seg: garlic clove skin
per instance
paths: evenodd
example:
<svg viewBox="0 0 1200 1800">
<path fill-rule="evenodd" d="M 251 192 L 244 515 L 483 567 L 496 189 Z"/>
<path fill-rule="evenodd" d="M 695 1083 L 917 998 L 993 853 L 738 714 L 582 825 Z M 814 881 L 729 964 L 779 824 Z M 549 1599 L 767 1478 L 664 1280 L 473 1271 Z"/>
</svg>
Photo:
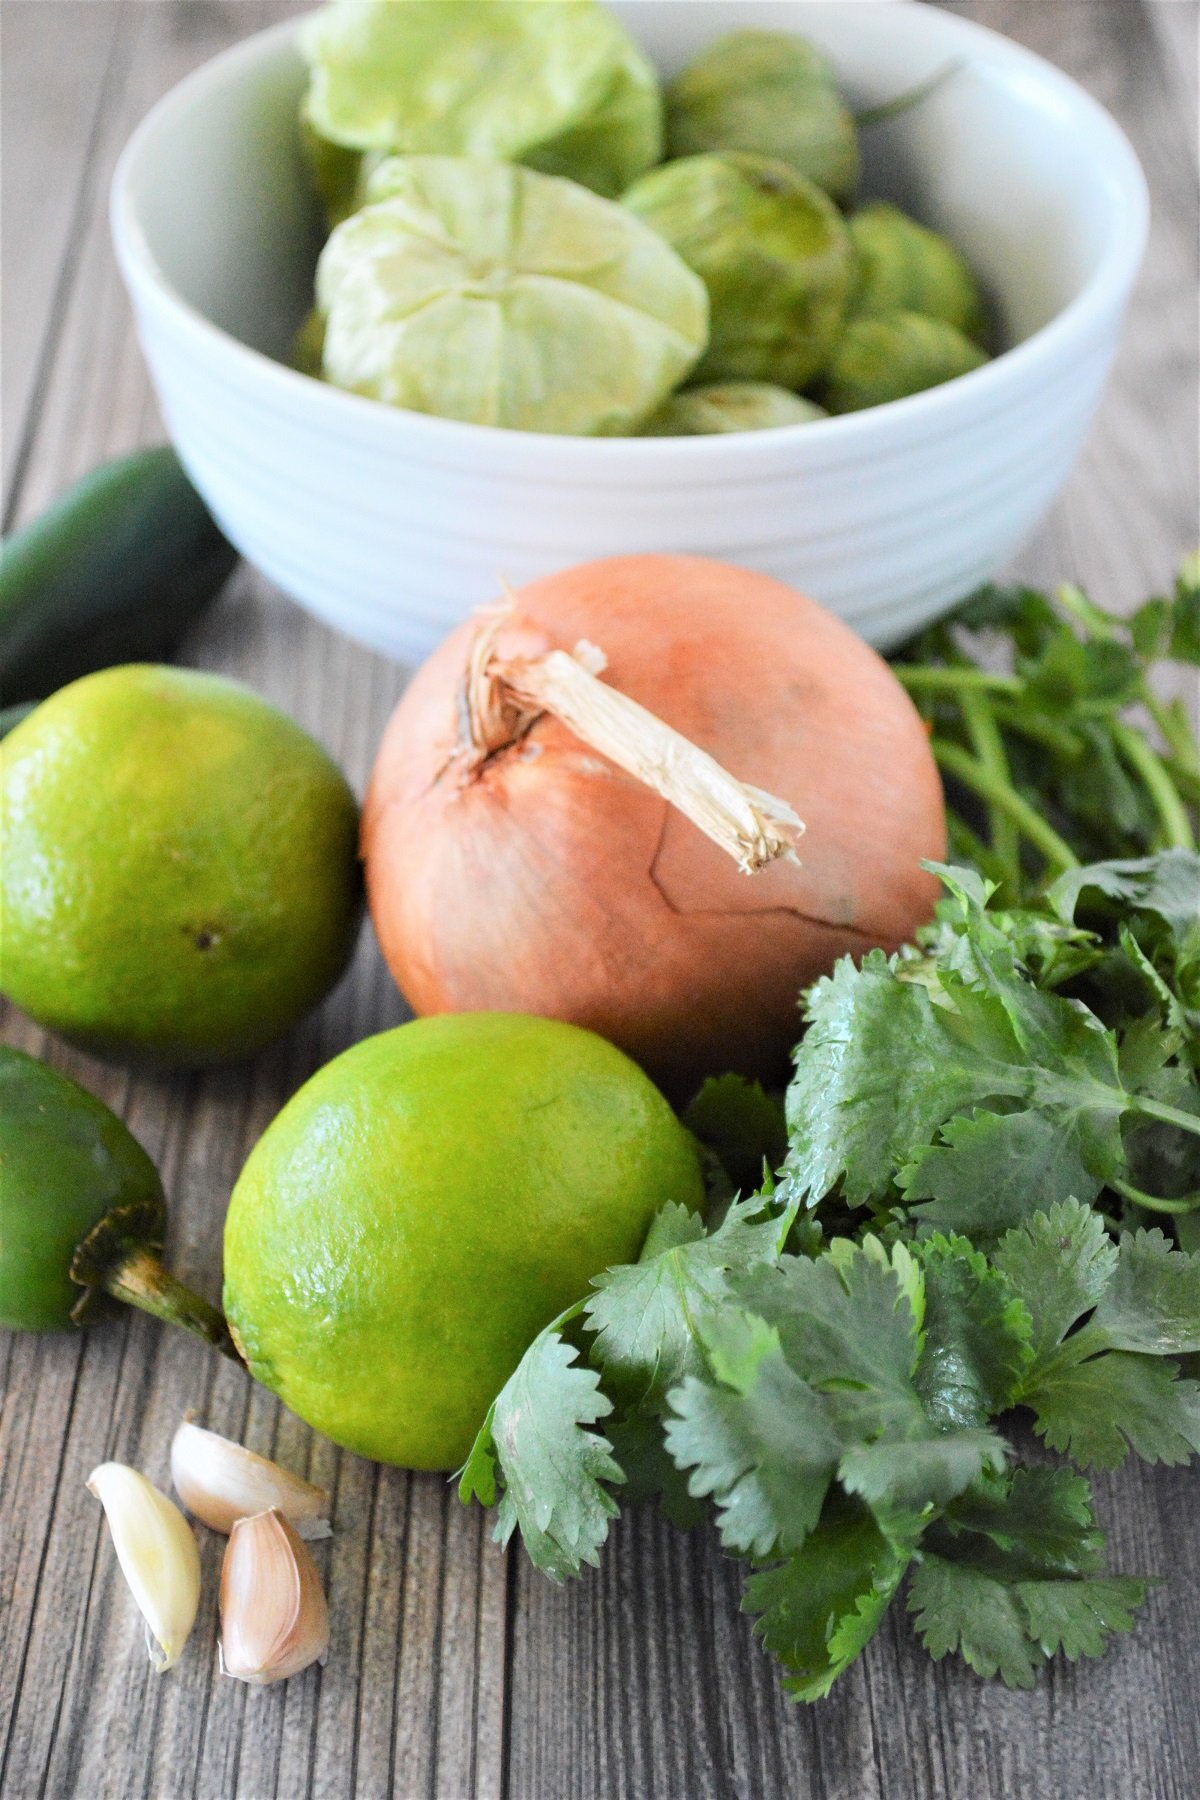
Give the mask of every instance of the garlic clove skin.
<svg viewBox="0 0 1200 1800">
<path fill-rule="evenodd" d="M 86 1485 L 103 1507 L 121 1569 L 145 1621 L 149 1657 L 156 1672 L 163 1673 L 178 1661 L 196 1618 L 202 1586 L 199 1553 L 192 1531 L 178 1507 L 136 1470 L 115 1462 L 107 1462 L 94 1469 Z"/>
<path fill-rule="evenodd" d="M 304 1542 L 280 1510 L 274 1508 L 234 1522 L 222 1567 L 220 1603 L 221 1619 L 221 1668 L 227 1675 L 254 1685 L 264 1685 L 289 1678 L 326 1655 L 329 1639 L 329 1613 L 321 1579 Z"/>
<path fill-rule="evenodd" d="M 274 1508 L 284 1515 L 303 1539 L 330 1537 L 329 1494 L 266 1458 L 187 1420 L 176 1430 L 171 1449 L 172 1483 L 189 1511 L 213 1529 L 228 1535 L 237 1521 Z"/>
</svg>

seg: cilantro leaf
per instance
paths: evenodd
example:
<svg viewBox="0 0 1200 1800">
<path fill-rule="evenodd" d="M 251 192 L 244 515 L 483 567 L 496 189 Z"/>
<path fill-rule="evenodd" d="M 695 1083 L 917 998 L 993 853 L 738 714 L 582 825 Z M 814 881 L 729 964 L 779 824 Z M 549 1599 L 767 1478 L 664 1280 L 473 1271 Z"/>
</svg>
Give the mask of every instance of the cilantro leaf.
<svg viewBox="0 0 1200 1800">
<path fill-rule="evenodd" d="M 1060 1650 L 1070 1659 L 1103 1654 L 1113 1633 L 1130 1631 L 1146 1590 L 1146 1581 L 1137 1578 L 1095 1577 L 1007 1582 L 967 1563 L 951 1562 L 927 1552 L 910 1585 L 908 1604 L 925 1647 L 936 1661 L 955 1650 L 983 1677 L 999 1674 L 1009 1688 L 1031 1688 L 1041 1663 Z"/>
<path fill-rule="evenodd" d="M 596 1278 L 584 1308 L 589 1328 L 594 1334 L 590 1357 L 601 1370 L 608 1390 L 623 1406 L 660 1406 L 668 1389 L 689 1375 L 704 1373 L 704 1356 L 696 1336 L 697 1324 L 727 1296 L 729 1271 L 775 1260 L 791 1220 L 768 1215 L 759 1196 L 732 1203 L 719 1229 L 706 1234 L 700 1217 L 673 1203 L 661 1211 L 652 1225 L 638 1262 L 613 1268 Z"/>
<path fill-rule="evenodd" d="M 791 1147 L 785 1170 L 787 1189 L 814 1204 L 839 1186 L 848 1205 L 887 1201 L 897 1177 L 909 1196 L 950 1203 L 935 1220 L 952 1226 L 967 1222 L 953 1211 L 968 1195 L 990 1187 L 1010 1144 L 1024 1151 L 1030 1179 L 1041 1169 L 1052 1198 L 1064 1198 L 1068 1183 L 1082 1168 L 1085 1190 L 1094 1193 L 1126 1165 L 1120 1125 L 1133 1103 L 1120 1080 L 1115 1036 L 1085 1006 L 1037 988 L 1022 969 L 1004 932 L 982 907 L 987 890 L 950 869 L 939 871 L 952 890 L 952 905 L 944 911 L 933 962 L 869 956 L 858 971 L 846 961 L 808 995 L 809 1032 L 799 1048 L 787 1102 Z M 1028 1123 L 988 1127 L 962 1116 L 984 1107 Z M 1018 1203 L 1010 1184 L 1005 1204 Z"/>
<path fill-rule="evenodd" d="M 902 1579 L 911 1557 L 911 1544 L 888 1535 L 864 1505 L 833 1494 L 821 1518 L 800 1549 L 785 1561 L 752 1574 L 747 1582 L 742 1610 L 757 1616 L 754 1632 L 784 1667 L 784 1687 L 797 1700 L 813 1701 L 827 1695 L 839 1675 L 858 1655 L 874 1633 Z"/>
<path fill-rule="evenodd" d="M 1031 1216 L 1025 1225 L 1006 1233 L 992 1259 L 993 1266 L 1006 1276 L 1029 1310 L 1032 1322 L 1032 1342 L 1035 1358 L 1039 1363 L 1055 1350 L 1070 1328 L 1102 1298 L 1115 1271 L 1118 1254 L 1099 1215 L 1076 1201 L 1069 1200 Z"/>
<path fill-rule="evenodd" d="M 1066 1470 L 1041 1469 L 1016 1470 L 1006 1482 L 985 1483 L 960 1498 L 927 1534 L 910 1587 L 908 1605 L 927 1648 L 936 1659 L 956 1650 L 983 1676 L 999 1673 L 1010 1686 L 1029 1687 L 1043 1661 L 1060 1650 L 1070 1658 L 1101 1655 L 1112 1632 L 1129 1630 L 1148 1584 L 1140 1578 L 1102 1576 L 1103 1537 L 1094 1525 L 1087 1482 Z"/>
<path fill-rule="evenodd" d="M 1048 904 L 1067 922 L 1082 916 L 1085 922 L 1119 940 L 1127 955 L 1166 1002 L 1171 1020 L 1195 1036 L 1200 1027 L 1200 854 L 1175 846 L 1153 856 L 1097 863 L 1062 875 L 1047 893 Z"/>
<path fill-rule="evenodd" d="M 1124 1236 L 1119 1249 L 1112 1243 L 1099 1216 L 1073 1201 L 1032 1217 L 1025 1226 L 1007 1233 L 992 1259 L 1028 1307 L 1032 1318 L 1034 1359 L 1014 1397 L 1034 1410 L 1037 1430 L 1051 1448 L 1067 1453 L 1083 1467 L 1117 1467 L 1131 1448 L 1147 1461 L 1179 1464 L 1200 1448 L 1200 1384 L 1178 1378 L 1178 1365 L 1158 1359 L 1158 1348 L 1185 1348 L 1200 1334 L 1195 1259 L 1170 1248 L 1159 1231 Z M 1090 1322 L 1070 1336 L 1073 1327 L 1090 1312 Z"/>
<path fill-rule="evenodd" d="M 1006 1480 L 982 1482 L 956 1499 L 930 1539 L 948 1555 L 955 1554 L 943 1537 L 967 1535 L 971 1558 L 978 1566 L 1026 1576 L 1073 1575 L 1096 1572 L 1103 1567 L 1104 1536 L 1094 1525 L 1089 1484 L 1085 1477 L 1063 1467 L 1017 1467 Z"/>
<path fill-rule="evenodd" d="M 837 1471 L 843 1487 L 882 1512 L 912 1512 L 940 1505 L 974 1481 L 984 1468 L 1003 1466 L 1005 1446 L 992 1431 L 929 1416 L 916 1383 L 924 1344 L 920 1326 L 927 1298 L 920 1268 L 902 1244 L 894 1246 L 890 1257 L 875 1238 L 860 1244 L 835 1239 L 826 1253 L 815 1260 L 784 1257 L 776 1267 L 754 1269 L 732 1283 L 738 1301 L 773 1328 L 788 1365 L 823 1399 L 828 1420 L 842 1448 Z"/>
<path fill-rule="evenodd" d="M 1112 1634 L 1132 1631 L 1136 1611 L 1144 1601 L 1147 1584 L 1144 1579 L 1128 1577 L 1097 1577 L 1071 1584 L 1044 1581 L 1020 1584 L 1018 1590 L 1031 1633 L 1047 1657 L 1060 1652 L 1073 1661 L 1082 1656 L 1095 1658 L 1104 1654 Z"/>
<path fill-rule="evenodd" d="M 916 1264 L 902 1245 L 896 1245 L 891 1261 L 876 1240 L 868 1239 L 864 1246 L 836 1239 L 837 1247 L 814 1259 L 783 1256 L 776 1265 L 754 1268 L 730 1282 L 737 1302 L 777 1330 L 784 1356 L 796 1373 L 827 1398 L 831 1420 L 843 1443 L 853 1445 L 887 1433 L 920 1435 L 921 1407 L 912 1378 L 921 1352 L 920 1319 L 923 1313 L 923 1285 Z"/>
<path fill-rule="evenodd" d="M 875 1509 L 918 1514 L 929 1507 L 945 1505 L 987 1471 L 999 1474 L 1005 1466 L 1006 1445 L 994 1432 L 984 1429 L 927 1427 L 925 1436 L 881 1440 L 846 1450 L 838 1466 L 838 1476 L 845 1491 L 859 1496 Z"/>
<path fill-rule="evenodd" d="M 682 1116 L 684 1125 L 719 1159 L 735 1188 L 743 1192 L 755 1192 L 762 1182 L 764 1167 L 773 1172 L 780 1169 L 789 1147 L 782 1101 L 765 1092 L 760 1084 L 735 1074 L 727 1074 L 708 1079 Z"/>
<path fill-rule="evenodd" d="M 1115 1349 L 1163 1355 L 1200 1351 L 1200 1256 L 1175 1249 L 1161 1230 L 1151 1229 L 1121 1236 L 1116 1268 L 1091 1320 L 1092 1331 L 1102 1332 L 1106 1344 Z"/>
<path fill-rule="evenodd" d="M 1130 620 L 1099 607 L 1077 585 L 1064 585 L 1054 597 L 1020 588 L 982 590 L 950 617 L 927 629 L 902 651 L 897 670 L 931 727 L 933 752 L 947 773 L 950 836 L 960 852 L 1001 883 L 1007 901 L 1040 896 L 1044 881 L 1072 862 L 1142 855 L 1164 844 L 1184 844 L 1190 837 L 1188 815 L 1200 797 L 1200 765 L 1187 712 L 1178 700 L 1164 702 L 1154 688 L 1152 663 L 1160 657 L 1200 661 L 1200 594 L 1192 565 L 1182 569 L 1173 598 L 1155 597 Z M 1148 740 L 1129 708 L 1139 704 L 1151 707 L 1162 747 Z M 1004 807 L 1005 790 L 1022 808 Z"/>
<path fill-rule="evenodd" d="M 1027 1386 L 1021 1398 L 1035 1411 L 1036 1429 L 1050 1448 L 1066 1453 L 1082 1467 L 1116 1468 L 1131 1448 L 1147 1462 L 1177 1465 L 1186 1463 L 1193 1452 L 1200 1452 L 1200 1383 L 1178 1379 L 1178 1364 L 1153 1357 L 1115 1350 L 1088 1357 L 1089 1337 L 1083 1333 L 1067 1340 L 1056 1356 L 1046 1362 Z"/>
<path fill-rule="evenodd" d="M 994 1267 L 964 1239 L 935 1236 L 917 1247 L 925 1281 L 925 1345 L 914 1382 L 928 1417 L 940 1427 L 978 1427 L 1011 1405 L 1032 1359 L 1032 1322 L 1028 1308 L 1002 1272 Z"/>
<path fill-rule="evenodd" d="M 1129 621 L 1132 640 L 1140 655 L 1147 660 L 1166 659 L 1200 665 L 1200 581 L 1197 568 L 1197 559 L 1193 554 L 1181 569 L 1172 599 L 1160 596 L 1148 601 L 1133 614 Z"/>
<path fill-rule="evenodd" d="M 760 1557 L 797 1548 L 817 1522 L 842 1448 L 827 1419 L 823 1402 L 784 1360 L 777 1333 L 759 1319 L 734 1313 L 713 1321 L 705 1335 L 718 1386 L 689 1377 L 669 1395 L 674 1414 L 666 1423 L 666 1446 L 677 1464 L 693 1471 L 688 1487 L 692 1495 L 716 1497 L 721 1538 L 728 1548 Z"/>
<path fill-rule="evenodd" d="M 1000 1676 L 1010 1688 L 1032 1688 L 1042 1656 L 1030 1639 L 1027 1618 L 1012 1587 L 985 1572 L 926 1553 L 911 1580 L 907 1605 L 926 1650 L 936 1661 L 955 1651 L 982 1677 Z"/>
<path fill-rule="evenodd" d="M 577 1350 L 563 1341 L 559 1328 L 582 1309 L 578 1304 L 538 1334 L 493 1404 L 460 1475 L 459 1498 L 493 1504 L 497 1489 L 497 1463 L 504 1483 L 494 1535 L 497 1543 L 506 1544 L 517 1525 L 532 1561 L 556 1582 L 579 1574 L 583 1563 L 596 1564 L 612 1518 L 620 1509 L 603 1483 L 620 1483 L 624 1478 L 605 1436 L 587 1429 L 612 1411 L 612 1402 L 601 1392 L 597 1373 L 577 1363 Z"/>
<path fill-rule="evenodd" d="M 1047 902 L 1065 923 L 1074 924 L 1081 910 L 1085 917 L 1112 916 L 1114 910 L 1155 914 L 1178 945 L 1200 927 L 1200 855 L 1181 848 L 1172 848 L 1152 856 L 1096 863 L 1063 873 L 1048 890 Z"/>
<path fill-rule="evenodd" d="M 915 1225 L 964 1234 L 979 1244 L 990 1243 L 1030 1214 L 1069 1197 L 1092 1199 L 1102 1183 L 1085 1168 L 1081 1154 L 1083 1133 L 1080 1120 L 1063 1123 L 1039 1111 L 1003 1113 L 980 1111 L 969 1117 L 951 1118 L 941 1129 L 939 1142 L 919 1148 L 897 1177 Z"/>
<path fill-rule="evenodd" d="M 925 986 L 902 979 L 898 966 L 880 951 L 872 951 L 858 968 L 846 958 L 806 996 L 809 1028 L 796 1055 L 795 1074 L 785 1099 L 791 1144 L 785 1170 L 792 1188 L 813 1202 L 840 1186 L 852 1207 L 887 1195 L 895 1171 L 950 1118 L 983 1096 L 1005 1091 L 1020 1093 L 1021 1084 L 968 1044 L 958 1044 L 935 1011 Z"/>
</svg>

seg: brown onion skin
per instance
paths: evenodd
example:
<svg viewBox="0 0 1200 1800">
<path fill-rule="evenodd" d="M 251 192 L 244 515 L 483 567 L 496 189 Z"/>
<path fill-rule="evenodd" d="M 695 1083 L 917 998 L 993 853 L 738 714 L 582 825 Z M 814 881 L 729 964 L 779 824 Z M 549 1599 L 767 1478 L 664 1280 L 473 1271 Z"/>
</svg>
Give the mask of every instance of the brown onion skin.
<svg viewBox="0 0 1200 1800">
<path fill-rule="evenodd" d="M 369 906 L 388 966 L 415 1012 L 512 1009 L 586 1025 L 623 1048 L 675 1099 L 686 1098 L 709 1073 L 731 1070 L 778 1081 L 799 1033 L 798 994 L 843 955 L 900 947 L 931 915 L 939 885 L 919 864 L 946 855 L 943 789 L 920 716 L 884 661 L 834 615 L 776 579 L 704 558 L 640 554 L 577 566 L 524 587 L 495 647 L 501 657 L 594 642 L 609 659 L 603 679 L 647 707 L 741 778 L 791 803 L 807 825 L 799 866 L 780 860 L 750 877 L 674 808 L 543 715 L 520 743 L 496 752 L 471 776 L 458 755 L 465 664 L 479 621 L 461 625 L 420 668 L 386 727 L 362 817 Z"/>
</svg>

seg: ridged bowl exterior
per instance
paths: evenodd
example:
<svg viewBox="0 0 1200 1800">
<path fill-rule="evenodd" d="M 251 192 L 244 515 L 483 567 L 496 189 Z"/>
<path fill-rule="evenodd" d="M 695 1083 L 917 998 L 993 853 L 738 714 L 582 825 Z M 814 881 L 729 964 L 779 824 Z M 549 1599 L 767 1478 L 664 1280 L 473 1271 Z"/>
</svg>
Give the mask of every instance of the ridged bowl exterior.
<svg viewBox="0 0 1200 1800">
<path fill-rule="evenodd" d="M 826 47 L 857 100 L 886 98 L 955 56 L 964 64 L 927 103 L 870 136 L 868 188 L 920 204 L 923 216 L 953 234 L 981 271 L 1012 349 L 978 371 L 922 395 L 841 419 L 710 439 L 589 440 L 502 431 L 401 412 L 298 375 L 279 360 L 306 304 L 316 237 L 294 144 L 294 105 L 304 78 L 291 22 L 246 41 L 193 75 L 154 110 L 127 147 L 113 185 L 116 246 L 169 430 L 190 473 L 238 549 L 305 607 L 350 635 L 406 661 L 422 658 L 470 609 L 512 586 L 579 560 L 643 550 L 690 550 L 764 570 L 819 598 L 880 647 L 900 641 L 996 571 L 1043 515 L 1076 459 L 1101 393 L 1145 240 L 1146 189 L 1132 151 L 1109 115 L 1057 70 L 995 34 L 920 5 L 767 0 L 687 6 L 645 0 L 617 9 L 668 70 L 731 25 L 797 28 Z"/>
</svg>

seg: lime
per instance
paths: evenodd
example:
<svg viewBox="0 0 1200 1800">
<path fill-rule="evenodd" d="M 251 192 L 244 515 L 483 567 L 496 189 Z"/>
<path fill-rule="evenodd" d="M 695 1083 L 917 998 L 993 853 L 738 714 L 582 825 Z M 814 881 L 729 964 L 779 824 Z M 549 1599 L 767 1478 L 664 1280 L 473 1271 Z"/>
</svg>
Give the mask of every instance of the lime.
<svg viewBox="0 0 1200 1800">
<path fill-rule="evenodd" d="M 43 1025 L 105 1057 L 193 1066 L 249 1054 L 293 1024 L 330 988 L 348 961 L 359 919 L 356 803 L 336 764 L 296 723 L 241 685 L 209 674 L 152 665 L 127 665 L 88 675 L 45 700 L 0 746 L 0 919 L 3 931 L 0 988 Z"/>
<path fill-rule="evenodd" d="M 69 1326 L 72 1306 L 83 1296 L 69 1274 L 73 1254 L 83 1238 L 116 1208 L 141 1208 L 143 1228 L 165 1230 L 166 1206 L 160 1179 L 151 1160 L 122 1123 L 99 1099 L 53 1068 L 13 1048 L 0 1045 L 0 1182 L 3 1190 L 0 1211 L 0 1325 L 18 1330 L 43 1330 Z"/>
<path fill-rule="evenodd" d="M 621 1051 L 579 1027 L 515 1014 L 467 1013 L 426 1017 L 361 1042 L 319 1071 L 281 1112 L 252 1152 L 233 1193 L 225 1233 L 225 1306 L 231 1329 L 252 1371 L 299 1415 L 340 1444 L 379 1460 L 416 1468 L 451 1469 L 464 1462 L 486 1409 L 539 1329 L 587 1290 L 588 1279 L 607 1266 L 636 1257 L 654 1212 L 668 1200 L 699 1208 L 704 1194 L 697 1147 L 652 1083 Z"/>
</svg>

